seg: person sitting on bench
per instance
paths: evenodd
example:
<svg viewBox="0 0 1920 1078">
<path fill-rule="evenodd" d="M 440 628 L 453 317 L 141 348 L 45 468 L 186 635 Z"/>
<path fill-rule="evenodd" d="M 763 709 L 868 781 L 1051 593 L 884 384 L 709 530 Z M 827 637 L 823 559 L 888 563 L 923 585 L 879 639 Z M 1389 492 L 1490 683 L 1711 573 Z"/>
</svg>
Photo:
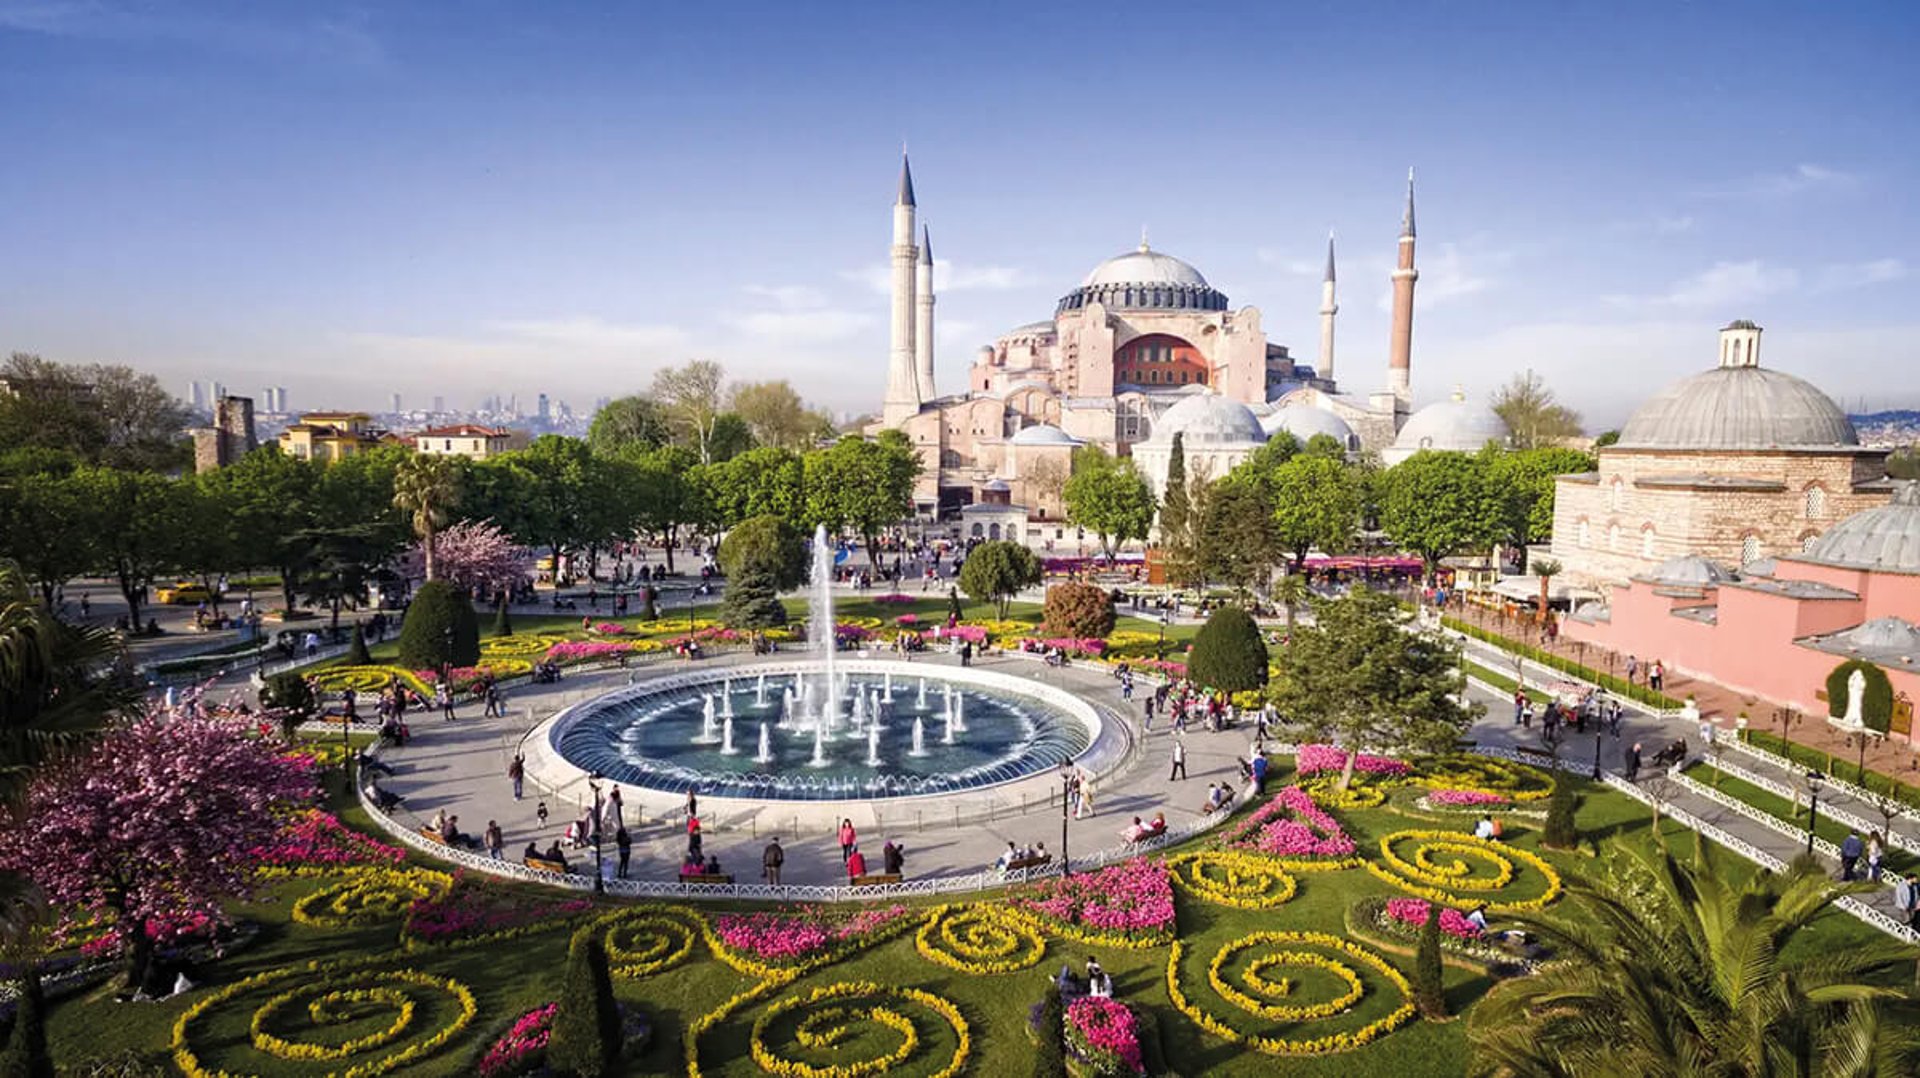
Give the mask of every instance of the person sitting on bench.
<svg viewBox="0 0 1920 1078">
<path fill-rule="evenodd" d="M 560 867 L 561 871 L 570 871 L 566 855 L 559 841 L 555 840 L 541 858 Z"/>
</svg>

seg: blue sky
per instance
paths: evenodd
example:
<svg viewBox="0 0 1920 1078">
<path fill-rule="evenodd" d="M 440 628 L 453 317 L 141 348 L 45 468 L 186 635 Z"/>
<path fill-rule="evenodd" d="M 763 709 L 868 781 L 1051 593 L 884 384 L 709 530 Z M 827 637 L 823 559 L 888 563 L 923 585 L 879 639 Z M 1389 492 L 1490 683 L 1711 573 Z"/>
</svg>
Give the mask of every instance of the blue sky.
<svg viewBox="0 0 1920 1078">
<path fill-rule="evenodd" d="M 1235 304 L 1259 306 L 1271 338 L 1313 357 L 1320 253 L 1329 227 L 1341 237 L 1341 382 L 1363 392 L 1384 382 L 1386 280 L 1407 166 L 1419 167 L 1420 267 L 1413 378 L 1418 398 L 1486 392 L 1530 366 L 1603 427 L 1662 382 L 1712 364 L 1716 326 L 1746 316 L 1769 327 L 1764 362 L 1812 378 L 1850 406 L 1920 405 L 1913 282 L 1920 225 L 1920 87 L 1907 74 L 1920 38 L 1920 6 L 1909 3 L 998 4 L 134 4 L 103 0 L 0 0 L 0 306 L 0 348 L 140 365 L 169 380 L 218 378 L 239 391 L 286 384 L 297 407 L 384 405 L 389 391 L 469 405 L 487 392 L 552 393 L 577 404 L 645 387 L 657 366 L 696 356 L 721 359 L 737 378 L 784 377 L 836 410 L 875 407 L 884 383 L 887 308 L 881 285 L 900 144 L 910 144 L 922 215 L 941 261 L 939 382 L 957 390 L 974 349 L 1009 327 L 1039 318 L 1096 263 L 1150 234 L 1155 247 L 1194 262 Z"/>
</svg>

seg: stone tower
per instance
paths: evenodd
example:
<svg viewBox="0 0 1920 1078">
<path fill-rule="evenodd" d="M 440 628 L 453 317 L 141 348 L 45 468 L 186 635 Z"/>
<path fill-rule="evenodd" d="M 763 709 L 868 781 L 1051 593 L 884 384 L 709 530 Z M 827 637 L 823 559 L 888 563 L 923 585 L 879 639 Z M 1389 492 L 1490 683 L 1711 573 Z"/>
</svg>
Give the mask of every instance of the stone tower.
<svg viewBox="0 0 1920 1078">
<path fill-rule="evenodd" d="M 931 253 L 930 234 L 923 224 L 915 274 L 915 292 L 914 345 L 918 394 L 922 402 L 932 401 L 936 396 L 934 381 L 934 315 L 933 258 Z"/>
<path fill-rule="evenodd" d="M 1402 231 L 1399 237 L 1397 267 L 1392 274 L 1392 314 L 1388 390 L 1402 401 L 1410 399 L 1410 365 L 1414 288 L 1419 275 L 1415 265 L 1415 226 L 1413 172 L 1410 168 Z"/>
<path fill-rule="evenodd" d="M 1330 382 L 1334 380 L 1334 361 L 1335 319 L 1338 309 L 1335 297 L 1336 285 L 1334 239 L 1330 231 L 1322 290 L 1322 301 L 1319 311 L 1321 322 L 1317 373 L 1320 378 Z"/>
<path fill-rule="evenodd" d="M 213 402 L 213 427 L 193 431 L 196 472 L 204 473 L 231 465 L 258 446 L 255 427 L 253 402 L 251 398 L 236 396 L 222 396 Z"/>
<path fill-rule="evenodd" d="M 903 153 L 899 192 L 893 210 L 892 268 L 890 345 L 887 387 L 883 407 L 883 422 L 894 428 L 918 412 L 922 400 L 919 390 L 915 351 L 915 290 L 918 256 L 915 240 L 916 210 L 909 163 Z"/>
</svg>

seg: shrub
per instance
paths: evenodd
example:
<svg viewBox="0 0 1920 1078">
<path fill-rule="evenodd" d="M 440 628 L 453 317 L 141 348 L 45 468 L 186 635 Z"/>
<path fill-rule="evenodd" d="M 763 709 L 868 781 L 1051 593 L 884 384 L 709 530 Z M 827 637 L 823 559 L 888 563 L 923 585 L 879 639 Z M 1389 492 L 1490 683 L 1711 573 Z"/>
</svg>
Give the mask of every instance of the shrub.
<svg viewBox="0 0 1920 1078">
<path fill-rule="evenodd" d="M 1541 841 L 1546 847 L 1556 849 L 1572 849 L 1578 844 L 1578 835 L 1575 824 L 1576 797 L 1573 792 L 1571 782 L 1564 774 L 1557 777 L 1548 803 Z"/>
<path fill-rule="evenodd" d="M 1886 673 L 1877 665 L 1859 660 L 1850 660 L 1835 667 L 1827 676 L 1826 683 L 1830 716 L 1836 718 L 1845 717 L 1850 705 L 1850 680 L 1857 670 L 1864 679 L 1860 715 L 1866 729 L 1883 734 L 1889 729 L 1893 702 L 1892 686 Z"/>
<path fill-rule="evenodd" d="M 411 670 L 437 669 L 444 665 L 460 667 L 476 665 L 479 658 L 479 638 L 477 616 L 466 596 L 447 582 L 437 580 L 424 583 L 417 591 L 407 611 L 399 639 L 399 664 Z"/>
<path fill-rule="evenodd" d="M 295 725 L 312 716 L 316 703 L 313 688 L 306 678 L 297 672 L 288 671 L 273 675 L 267 679 L 261 694 L 261 702 L 263 706 L 288 712 L 287 718 Z"/>
<path fill-rule="evenodd" d="M 1064 1078 L 1067 1072 L 1064 1051 L 1064 1031 L 1065 1011 L 1059 985 L 1050 984 L 1042 1004 L 1036 1035 L 1039 1043 L 1033 1070 L 1034 1078 Z"/>
<path fill-rule="evenodd" d="M 998 616 L 1004 621 L 1013 595 L 1023 588 L 1040 583 L 1044 576 L 1039 561 L 1029 549 L 1019 543 L 1002 540 L 990 540 L 975 547 L 962 565 L 958 580 L 960 588 L 976 601 L 996 603 Z"/>
<path fill-rule="evenodd" d="M 1246 611 L 1236 606 L 1224 606 L 1214 612 L 1195 637 L 1188 661 L 1189 676 L 1204 688 L 1229 692 L 1238 692 L 1258 689 L 1266 685 L 1268 673 L 1268 654 L 1258 626 Z"/>
<path fill-rule="evenodd" d="M 804 539 L 794 527 L 782 518 L 770 514 L 748 518 L 731 529 L 720 545 L 717 559 L 722 572 L 730 578 L 756 571 L 767 577 L 775 590 L 790 590 L 804 582 L 808 569 L 808 559 Z"/>
<path fill-rule="evenodd" d="M 493 636 L 498 637 L 509 637 L 514 634 L 510 620 L 508 598 L 503 594 L 496 609 L 493 627 Z"/>
<path fill-rule="evenodd" d="M 720 617 L 729 626 L 741 629 L 765 629 L 778 628 L 787 624 L 787 612 L 778 595 L 776 577 L 764 567 L 756 564 L 750 564 L 728 575 Z"/>
<path fill-rule="evenodd" d="M 569 952 L 547 1052 L 547 1062 L 556 1072 L 590 1078 L 612 1073 L 622 1047 L 622 1025 L 602 939 L 589 928 L 576 935 Z"/>
<path fill-rule="evenodd" d="M 1053 586 L 1047 591 L 1044 608 L 1043 629 L 1047 636 L 1081 638 L 1104 638 L 1113 632 L 1116 618 L 1113 600 L 1105 589 L 1085 583 L 1069 582 Z"/>
<path fill-rule="evenodd" d="M 372 664 L 372 659 L 368 651 L 363 628 L 357 621 L 353 626 L 348 650 L 342 664 L 352 666 L 364 666 Z"/>
<path fill-rule="evenodd" d="M 1444 976 L 1441 955 L 1440 903 L 1429 903 L 1427 917 L 1422 930 L 1416 955 L 1414 975 L 1414 1001 L 1424 1017 L 1431 1018 L 1443 1017 L 1447 1014 L 1444 990 Z"/>
<path fill-rule="evenodd" d="M 37 972 L 29 971 L 23 979 L 12 1029 L 0 1058 L 0 1078 L 53 1078 L 55 1073 L 47 1047 L 44 1024 L 44 997 Z"/>
</svg>

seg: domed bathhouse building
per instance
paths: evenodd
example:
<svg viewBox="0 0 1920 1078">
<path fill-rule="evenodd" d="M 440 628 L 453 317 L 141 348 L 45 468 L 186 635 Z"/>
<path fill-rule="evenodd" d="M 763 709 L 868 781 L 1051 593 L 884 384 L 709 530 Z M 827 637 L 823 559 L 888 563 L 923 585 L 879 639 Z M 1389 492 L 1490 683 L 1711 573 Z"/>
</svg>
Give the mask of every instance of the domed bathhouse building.
<svg viewBox="0 0 1920 1078">
<path fill-rule="evenodd" d="M 1678 557 L 1611 588 L 1608 601 L 1579 607 L 1562 625 L 1563 637 L 1645 657 L 1659 656 L 1670 668 L 1723 685 L 1733 691 L 1815 715 L 1829 715 L 1828 680 L 1842 663 L 1864 663 L 1880 668 L 1891 688 L 1889 734 L 1911 742 L 1913 702 L 1920 698 L 1920 517 L 1920 483 L 1894 483 L 1890 500 L 1837 521 L 1802 550 L 1754 560 L 1740 568 L 1698 555 Z M 1861 720 L 1843 709 L 1833 721 L 1849 726 Z"/>
<path fill-rule="evenodd" d="M 1425 406 L 1413 414 L 1400 429 L 1392 445 L 1381 451 L 1382 462 L 1390 467 L 1423 450 L 1449 452 L 1478 453 L 1490 443 L 1504 447 L 1511 436 L 1506 424 L 1488 405 L 1469 400 L 1462 389 L 1456 387 L 1450 399 Z"/>
<path fill-rule="evenodd" d="M 1562 563 L 1567 585 L 1599 589 L 1640 576 L 1676 558 L 1695 555 L 1736 567 L 1807 549 L 1817 536 L 1851 514 L 1886 503 L 1891 488 L 1885 469 L 1886 451 L 1864 448 L 1845 413 L 1818 388 L 1800 378 L 1758 365 L 1762 328 L 1744 319 L 1721 330 L 1718 366 L 1672 384 L 1642 404 L 1622 428 L 1619 443 L 1597 450 L 1598 471 L 1558 478 L 1550 554 Z"/>
<path fill-rule="evenodd" d="M 1104 260 L 1056 301 L 1052 317 L 1009 330 L 972 356 L 963 392 L 941 395 L 934 390 L 933 263 L 929 234 L 920 224 L 911 174 L 904 162 L 893 215 L 891 345 L 882 418 L 872 429 L 899 429 L 918 448 L 925 466 L 916 499 L 923 515 L 955 517 L 962 507 L 982 503 L 992 482 L 995 506 L 1027 507 L 1039 526 L 1058 518 L 1054 457 L 1070 457 L 1071 447 L 1092 443 L 1119 457 L 1138 452 L 1161 484 L 1174 426 L 1194 425 L 1184 443 L 1189 462 L 1223 470 L 1265 441 L 1270 430 L 1289 429 L 1303 442 L 1316 433 L 1328 433 L 1352 451 L 1385 449 L 1410 413 L 1411 329 L 1415 280 L 1411 179 L 1398 249 L 1385 386 L 1370 396 L 1343 395 L 1334 379 L 1335 274 L 1331 239 L 1321 292 L 1319 360 L 1311 366 L 1296 362 L 1286 346 L 1268 340 L 1259 307 L 1238 307 L 1195 266 L 1146 243 Z"/>
</svg>

